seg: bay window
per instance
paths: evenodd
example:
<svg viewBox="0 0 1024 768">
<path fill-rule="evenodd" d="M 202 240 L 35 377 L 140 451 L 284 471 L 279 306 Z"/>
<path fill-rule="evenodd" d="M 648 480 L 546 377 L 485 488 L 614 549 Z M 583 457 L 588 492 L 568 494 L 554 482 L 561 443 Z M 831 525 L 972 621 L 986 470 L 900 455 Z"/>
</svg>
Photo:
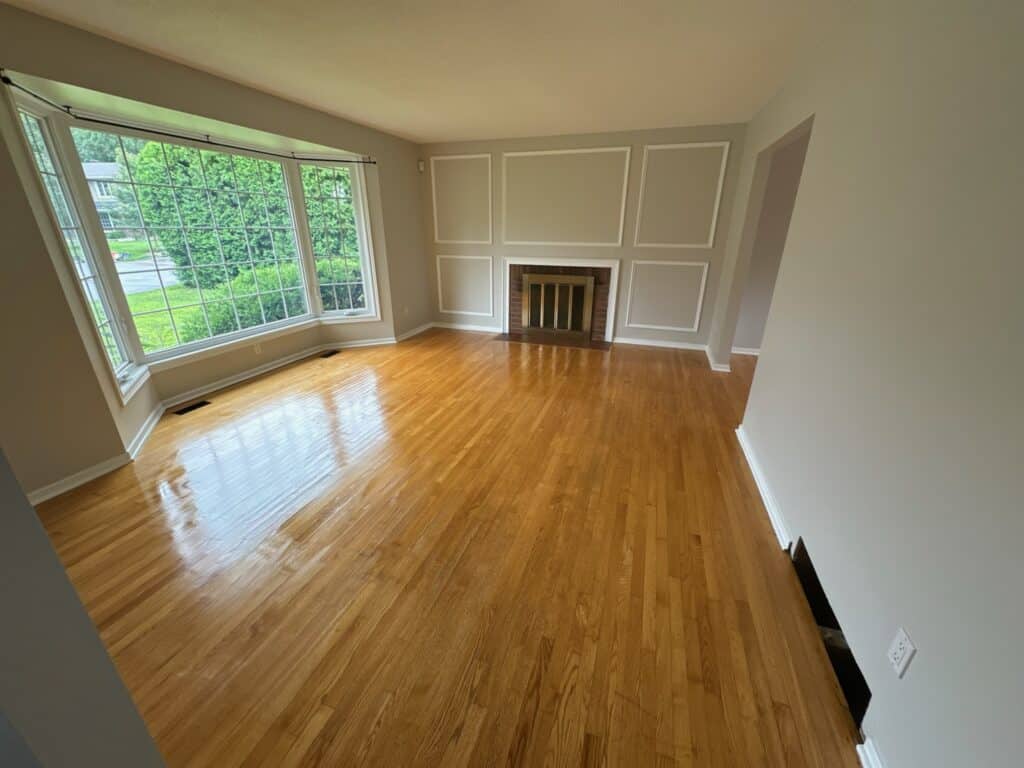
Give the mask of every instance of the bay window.
<svg viewBox="0 0 1024 768">
<path fill-rule="evenodd" d="M 46 114 L 20 104 L 21 123 L 89 311 L 112 369 L 155 362 L 321 318 L 342 322 L 379 319 L 360 166 L 339 160 L 308 161 L 274 157 L 265 152 L 223 148 L 135 129 L 97 127 L 61 113 Z"/>
</svg>

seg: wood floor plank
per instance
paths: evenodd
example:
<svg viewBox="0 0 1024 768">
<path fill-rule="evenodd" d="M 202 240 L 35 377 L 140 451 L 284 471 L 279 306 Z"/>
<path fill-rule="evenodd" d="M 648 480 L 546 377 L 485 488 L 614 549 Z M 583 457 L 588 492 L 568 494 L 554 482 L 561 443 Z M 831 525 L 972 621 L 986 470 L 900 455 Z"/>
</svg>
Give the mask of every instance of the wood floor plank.
<svg viewBox="0 0 1024 768">
<path fill-rule="evenodd" d="M 701 352 L 614 346 L 610 351 L 506 342 L 485 335 L 433 330 L 396 346 L 348 350 L 330 358 L 305 360 L 209 397 L 212 404 L 183 416 L 165 414 L 136 462 L 39 506 L 41 518 L 169 766 L 656 766 L 733 768 L 742 765 L 855 767 L 855 734 L 791 567 L 778 547 L 733 432 L 742 415 L 756 359 L 734 357 L 732 374 L 711 373 Z"/>
</svg>

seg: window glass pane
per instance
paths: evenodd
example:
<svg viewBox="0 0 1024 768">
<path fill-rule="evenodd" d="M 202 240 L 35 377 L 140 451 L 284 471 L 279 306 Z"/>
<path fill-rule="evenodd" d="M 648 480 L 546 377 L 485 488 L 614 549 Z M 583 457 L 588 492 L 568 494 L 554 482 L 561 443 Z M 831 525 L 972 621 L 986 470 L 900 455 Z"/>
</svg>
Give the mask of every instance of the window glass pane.
<svg viewBox="0 0 1024 768">
<path fill-rule="evenodd" d="M 146 352 L 153 352 L 260 325 L 306 312 L 294 230 L 281 164 L 272 161 L 174 143 L 76 128 L 73 137 L 84 164 L 89 157 L 93 202 L 100 217 L 114 265 Z M 278 260 L 284 258 L 291 265 L 286 284 L 279 273 Z M 285 286 L 299 293 L 288 301 L 281 291 Z"/>
<path fill-rule="evenodd" d="M 79 279 L 87 309 L 99 334 L 101 343 L 111 365 L 115 371 L 126 362 L 123 343 L 111 322 L 111 306 L 97 272 L 94 257 L 81 234 L 78 217 L 67 194 L 63 171 L 52 152 L 44 124 L 39 118 L 22 111 L 20 118 L 48 199 L 61 230 L 61 235 L 75 274 Z M 119 148 L 115 138 L 113 142 L 106 140 L 92 152 L 101 161 L 115 158 Z"/>
<path fill-rule="evenodd" d="M 305 295 L 301 289 L 290 289 L 284 291 L 284 295 L 288 316 L 293 317 L 302 315 L 307 312 L 307 308 Z"/>
<path fill-rule="evenodd" d="M 132 315 L 144 353 L 151 353 L 176 346 L 177 340 L 169 311 L 163 311 L 142 315 Z"/>
<path fill-rule="evenodd" d="M 301 171 L 305 201 L 324 310 L 359 314 L 368 312 L 366 284 L 368 273 L 366 262 L 367 254 L 363 253 L 359 241 L 352 195 L 352 172 L 348 167 L 301 164 Z"/>
</svg>

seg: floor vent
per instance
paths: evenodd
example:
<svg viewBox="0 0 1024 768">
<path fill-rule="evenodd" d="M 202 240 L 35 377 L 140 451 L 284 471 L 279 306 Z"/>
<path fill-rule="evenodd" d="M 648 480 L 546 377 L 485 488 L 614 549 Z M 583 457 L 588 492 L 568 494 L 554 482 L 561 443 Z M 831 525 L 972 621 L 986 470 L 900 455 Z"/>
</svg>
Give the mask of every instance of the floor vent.
<svg viewBox="0 0 1024 768">
<path fill-rule="evenodd" d="M 328 358 L 338 354 L 338 350 L 334 349 L 326 351 L 319 355 L 319 357 L 324 358 Z"/>
<path fill-rule="evenodd" d="M 803 541 L 799 539 L 793 551 L 792 560 L 800 583 L 818 626 L 826 651 L 855 724 L 860 727 L 871 697 L 871 691 L 846 641 L 838 620 L 828 600 Z"/>
<path fill-rule="evenodd" d="M 206 400 L 200 400 L 184 406 L 174 411 L 175 415 L 184 415 L 198 409 L 210 404 L 210 401 Z"/>
</svg>

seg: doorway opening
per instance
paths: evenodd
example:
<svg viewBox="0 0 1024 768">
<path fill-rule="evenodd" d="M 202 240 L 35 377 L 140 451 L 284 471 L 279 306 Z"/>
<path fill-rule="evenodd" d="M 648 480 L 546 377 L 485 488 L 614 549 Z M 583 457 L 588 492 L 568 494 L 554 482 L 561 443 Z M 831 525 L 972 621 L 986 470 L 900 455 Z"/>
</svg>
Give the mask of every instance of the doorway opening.
<svg viewBox="0 0 1024 768">
<path fill-rule="evenodd" d="M 755 179 L 759 174 L 764 183 L 759 206 L 753 205 L 748 212 L 748 224 L 753 222 L 754 228 L 750 243 L 748 268 L 744 279 L 732 345 L 732 354 L 758 355 L 760 351 L 802 173 L 811 133 L 811 120 L 796 128 L 771 147 L 766 148 L 758 158 Z"/>
</svg>

